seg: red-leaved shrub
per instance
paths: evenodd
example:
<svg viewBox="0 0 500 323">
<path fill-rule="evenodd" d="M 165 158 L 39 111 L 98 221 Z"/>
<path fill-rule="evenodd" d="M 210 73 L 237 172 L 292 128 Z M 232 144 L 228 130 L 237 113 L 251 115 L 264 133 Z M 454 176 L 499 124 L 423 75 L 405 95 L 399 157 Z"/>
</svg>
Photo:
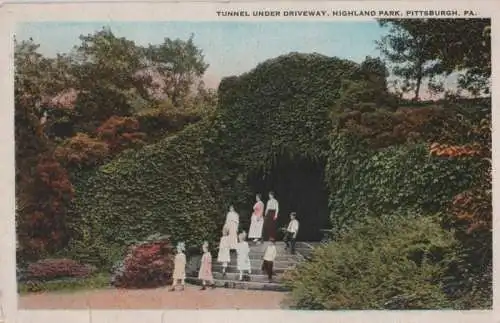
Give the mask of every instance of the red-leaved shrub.
<svg viewBox="0 0 500 323">
<path fill-rule="evenodd" d="M 24 188 L 26 192 L 17 210 L 18 213 L 16 217 L 19 246 L 19 250 L 25 259 L 29 259 L 38 260 L 40 254 L 49 253 L 59 250 L 64 246 L 68 239 L 67 217 L 68 209 L 74 195 L 74 189 L 66 169 L 51 155 L 48 153 L 40 156 L 38 160 L 30 181 Z"/>
<path fill-rule="evenodd" d="M 144 142 L 145 134 L 141 132 L 139 123 L 135 118 L 129 117 L 123 117 L 113 116 L 103 123 L 97 130 L 97 135 L 98 139 L 104 142 L 108 145 L 110 152 L 117 153 L 125 149 L 140 145 Z"/>
<path fill-rule="evenodd" d="M 116 287 L 123 288 L 152 288 L 166 285 L 172 282 L 174 251 L 168 239 L 162 239 L 162 240 L 143 243 L 132 247 L 130 249 L 122 264 L 122 268 L 118 268 L 120 272 L 114 277 L 113 283 Z"/>
<path fill-rule="evenodd" d="M 55 149 L 54 155 L 68 167 L 94 167 L 100 164 L 109 154 L 109 148 L 107 143 L 91 137 L 87 134 L 81 133 L 77 133 L 76 135 L 68 139 Z"/>
<path fill-rule="evenodd" d="M 42 281 L 51 280 L 59 278 L 66 278 L 70 277 L 77 278 L 83 278 L 88 277 L 96 271 L 96 268 L 90 265 L 80 263 L 70 259 L 45 259 L 36 262 L 29 265 L 26 271 L 26 278 L 32 280 L 40 280 Z"/>
</svg>

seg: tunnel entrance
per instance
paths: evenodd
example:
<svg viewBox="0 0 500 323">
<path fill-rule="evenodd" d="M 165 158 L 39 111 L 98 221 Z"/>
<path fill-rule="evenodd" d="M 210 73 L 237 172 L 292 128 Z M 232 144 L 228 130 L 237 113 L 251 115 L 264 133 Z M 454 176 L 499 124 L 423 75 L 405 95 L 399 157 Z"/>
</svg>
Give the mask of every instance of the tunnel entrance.
<svg viewBox="0 0 500 323">
<path fill-rule="evenodd" d="M 300 225 L 297 241 L 320 241 L 323 236 L 322 229 L 329 229 L 328 191 L 324 181 L 324 164 L 304 159 L 292 159 L 285 157 L 281 157 L 276 164 L 272 167 L 270 171 L 251 174 L 249 178 L 248 183 L 255 193 L 261 193 L 265 204 L 268 199 L 268 193 L 273 190 L 279 203 L 279 215 L 277 227 L 286 227 L 290 219 L 289 215 L 292 211 L 296 212 Z"/>
</svg>

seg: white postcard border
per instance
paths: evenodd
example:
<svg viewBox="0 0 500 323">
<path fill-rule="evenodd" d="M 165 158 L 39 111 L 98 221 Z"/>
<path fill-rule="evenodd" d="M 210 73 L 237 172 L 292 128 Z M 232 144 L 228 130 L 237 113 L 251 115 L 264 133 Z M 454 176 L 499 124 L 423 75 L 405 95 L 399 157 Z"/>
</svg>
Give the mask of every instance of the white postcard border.
<svg viewBox="0 0 500 323">
<path fill-rule="evenodd" d="M 341 2 L 309 1 L 277 2 L 273 1 L 222 3 L 193 2 L 189 3 L 162 3 L 152 1 L 144 3 L 123 2 L 94 3 L 4 4 L 0 9 L 0 96 L 2 100 L 0 122 L 1 139 L 0 152 L 0 208 L 1 212 L 0 235 L 2 250 L 0 254 L 0 277 L 2 296 L 0 300 L 3 309 L 5 322 L 83 322 L 140 322 L 144 323 L 155 322 L 240 322 L 251 321 L 259 323 L 284 321 L 291 323 L 308 321 L 315 322 L 444 322 L 450 321 L 461 322 L 492 322 L 499 306 L 495 300 L 495 311 L 409 311 L 405 312 L 373 311 L 346 311 L 322 312 L 279 310 L 266 311 L 262 310 L 198 310 L 188 311 L 184 310 L 118 311 L 89 311 L 51 310 L 17 310 L 16 281 L 15 277 L 14 178 L 13 68 L 12 60 L 13 50 L 12 36 L 16 23 L 31 21 L 110 21 L 114 20 L 133 21 L 171 20 L 236 21 L 295 21 L 363 20 L 367 17 L 324 17 L 320 18 L 306 17 L 218 17 L 215 12 L 222 9 L 233 9 L 252 10 L 285 8 L 291 10 L 316 9 L 359 10 L 452 10 L 474 10 L 481 17 L 492 17 L 492 59 L 493 68 L 492 87 L 494 108 L 500 103 L 496 94 L 499 85 L 496 77 L 500 72 L 500 64 L 493 59 L 499 55 L 500 41 L 498 23 L 499 8 L 494 1 L 441 1 L 437 2 L 419 1 L 345 1 Z M 496 142 L 500 139 L 500 134 L 495 131 L 498 117 L 495 109 L 493 109 L 493 169 L 495 170 L 500 157 Z M 499 191 L 494 189 L 494 210 L 498 209 Z M 498 175 L 493 171 L 493 188 L 498 187 Z M 496 250 L 494 252 L 494 268 L 500 265 Z M 494 229 L 499 227 L 498 219 L 494 219 Z M 499 236 L 494 234 L 494 244 L 498 244 Z M 498 296 L 498 287 L 494 283 L 494 294 Z"/>
</svg>

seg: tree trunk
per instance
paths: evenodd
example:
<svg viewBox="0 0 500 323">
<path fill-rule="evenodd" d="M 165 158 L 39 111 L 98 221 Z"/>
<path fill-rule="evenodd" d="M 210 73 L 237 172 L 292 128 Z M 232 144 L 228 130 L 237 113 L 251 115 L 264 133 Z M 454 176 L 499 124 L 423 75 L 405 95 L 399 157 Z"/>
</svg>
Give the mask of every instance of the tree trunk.
<svg viewBox="0 0 500 323">
<path fill-rule="evenodd" d="M 421 58 L 418 62 L 417 70 L 416 85 L 414 101 L 419 101 L 420 97 L 420 92 L 423 76 L 423 66 L 424 62 Z"/>
<path fill-rule="evenodd" d="M 414 101 L 419 101 L 420 97 L 419 96 L 421 85 L 422 80 L 422 76 L 420 72 L 417 78 L 417 82 L 416 85 Z"/>
</svg>

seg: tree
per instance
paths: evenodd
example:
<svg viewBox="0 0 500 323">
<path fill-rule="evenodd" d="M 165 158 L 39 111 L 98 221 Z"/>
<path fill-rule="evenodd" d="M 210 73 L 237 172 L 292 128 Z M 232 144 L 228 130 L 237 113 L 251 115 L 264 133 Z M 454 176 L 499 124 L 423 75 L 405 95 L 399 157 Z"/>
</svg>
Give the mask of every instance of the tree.
<svg viewBox="0 0 500 323">
<path fill-rule="evenodd" d="M 490 90 L 491 68 L 491 19 L 450 19 L 442 20 L 437 19 L 433 20 L 429 20 L 429 31 L 420 31 L 432 34 L 431 42 L 434 53 L 435 59 L 440 60 L 443 71 L 449 74 L 454 71 L 461 71 L 459 78 L 459 86 L 474 95 L 480 95 L 489 94 Z"/>
<path fill-rule="evenodd" d="M 435 76 L 448 76 L 452 73 L 459 73 L 459 87 L 468 91 L 473 95 L 489 94 L 491 71 L 491 19 L 392 19 L 386 20 L 382 19 L 378 21 L 381 26 L 390 26 L 389 33 L 378 43 L 383 55 L 391 62 L 395 64 L 393 71 L 395 75 L 403 78 L 406 82 L 405 86 L 415 89 L 417 99 L 421 82 L 425 77 L 429 77 L 430 87 L 442 91 L 442 84 L 435 83 Z"/>
<path fill-rule="evenodd" d="M 179 107 L 183 102 L 196 88 L 192 88 L 200 81 L 208 66 L 204 61 L 202 50 L 195 46 L 193 39 L 193 35 L 186 41 L 178 39 L 172 40 L 166 37 L 161 45 L 150 45 L 147 51 L 153 70 L 161 76 L 161 87 L 162 91 L 175 106 Z"/>
<path fill-rule="evenodd" d="M 379 24 L 384 27 L 390 26 L 389 34 L 383 37 L 381 41 L 377 43 L 380 50 L 387 60 L 394 65 L 392 71 L 394 75 L 403 78 L 406 89 L 413 89 L 415 93 L 414 99 L 418 101 L 420 94 L 423 78 L 435 75 L 440 65 L 431 62 L 433 58 L 433 54 L 430 49 L 431 41 L 431 36 L 427 33 L 422 33 L 421 29 L 425 27 L 427 21 L 421 20 L 406 20 L 379 20 Z"/>
<path fill-rule="evenodd" d="M 38 52 L 39 46 L 31 40 L 19 42 L 15 40 L 14 64 L 15 68 L 15 86 L 22 94 L 35 97 L 39 100 L 38 105 L 47 104 L 51 98 L 63 90 L 66 89 L 72 78 L 70 74 L 69 63 L 69 58 L 65 55 L 59 55 L 55 58 L 47 58 Z"/>
<path fill-rule="evenodd" d="M 87 36 L 80 36 L 82 43 L 75 49 L 73 70 L 78 77 L 76 88 L 79 94 L 75 104 L 77 116 L 77 123 L 82 124 L 77 130 L 85 132 L 93 132 L 103 122 L 113 116 L 129 116 L 133 111 L 132 102 L 139 98 L 149 100 L 152 79 L 150 75 L 144 72 L 147 68 L 144 48 L 125 38 L 117 38 L 108 27 Z"/>
<path fill-rule="evenodd" d="M 39 154 L 47 150 L 49 143 L 43 132 L 43 127 L 41 123 L 43 99 L 55 91 L 49 87 L 54 83 L 48 82 L 46 73 L 49 63 L 38 51 L 39 45 L 35 44 L 31 39 L 30 41 L 15 42 L 14 62 L 15 66 L 15 131 L 16 175 L 16 190 L 19 201 L 19 205 L 26 205 L 28 197 L 25 193 L 32 180 L 33 169 Z"/>
</svg>

